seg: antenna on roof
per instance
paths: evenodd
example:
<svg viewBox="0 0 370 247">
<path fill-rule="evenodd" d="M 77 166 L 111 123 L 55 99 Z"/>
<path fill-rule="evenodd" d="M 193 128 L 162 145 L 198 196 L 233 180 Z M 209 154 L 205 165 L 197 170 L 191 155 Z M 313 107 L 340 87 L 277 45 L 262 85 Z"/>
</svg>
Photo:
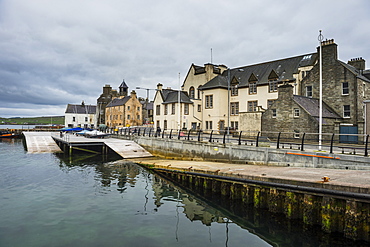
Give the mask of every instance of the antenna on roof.
<svg viewBox="0 0 370 247">
<path fill-rule="evenodd" d="M 213 56 L 212 51 L 212 47 L 211 49 L 211 64 L 213 64 L 213 57 L 212 54 Z"/>
</svg>

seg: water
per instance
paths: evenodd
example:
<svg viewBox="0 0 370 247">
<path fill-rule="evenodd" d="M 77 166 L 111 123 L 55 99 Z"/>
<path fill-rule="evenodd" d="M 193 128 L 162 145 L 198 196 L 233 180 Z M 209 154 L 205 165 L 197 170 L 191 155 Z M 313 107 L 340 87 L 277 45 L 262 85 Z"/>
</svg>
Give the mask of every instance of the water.
<svg viewBox="0 0 370 247">
<path fill-rule="evenodd" d="M 326 235 L 320 237 L 316 234 L 309 231 L 299 231 L 292 223 L 286 224 L 284 220 L 270 217 L 265 211 L 256 212 L 245 208 L 240 209 L 219 198 L 210 199 L 193 193 L 185 188 L 180 188 L 135 164 L 124 163 L 114 160 L 119 157 L 112 157 L 113 160 L 103 160 L 98 156 L 76 156 L 72 158 L 50 154 L 26 154 L 21 140 L 0 140 L 0 200 L 1 204 L 0 231 L 0 246 L 100 246 L 262 246 L 331 246 L 335 238 L 337 241 L 334 246 L 355 246 L 354 244 Z M 248 220 L 248 215 L 255 220 Z M 232 213 L 241 211 L 237 214 Z"/>
</svg>

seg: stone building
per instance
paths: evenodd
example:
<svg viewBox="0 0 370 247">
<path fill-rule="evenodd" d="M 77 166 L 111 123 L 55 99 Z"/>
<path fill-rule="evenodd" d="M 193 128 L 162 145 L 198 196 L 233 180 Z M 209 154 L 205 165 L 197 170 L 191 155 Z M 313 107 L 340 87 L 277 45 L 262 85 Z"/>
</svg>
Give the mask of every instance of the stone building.
<svg viewBox="0 0 370 247">
<path fill-rule="evenodd" d="M 319 100 L 317 99 L 293 94 L 293 86 L 288 84 L 278 87 L 278 98 L 262 115 L 261 122 L 262 120 L 262 131 L 273 132 L 293 132 L 294 134 L 289 138 L 298 137 L 303 133 L 317 133 L 319 128 Z M 336 112 L 323 102 L 323 133 L 332 133 L 334 124 L 342 118 Z M 273 137 L 273 134 L 268 134 L 269 137 Z"/>
<path fill-rule="evenodd" d="M 103 88 L 103 92 L 97 100 L 97 111 L 96 113 L 97 117 L 97 121 L 96 125 L 97 127 L 101 124 L 105 124 L 106 117 L 105 116 L 105 109 L 108 103 L 114 98 L 121 96 L 127 96 L 128 91 L 128 87 L 124 80 L 123 80 L 119 87 L 119 92 L 116 91 L 118 90 L 113 90 L 111 86 L 106 84 Z"/>
<path fill-rule="evenodd" d="M 370 79 L 364 75 L 365 65 L 365 60 L 361 58 L 352 59 L 346 63 L 339 60 L 338 57 L 337 44 L 332 40 L 322 41 L 322 66 L 323 70 L 322 77 L 322 84 L 323 88 L 322 92 L 323 101 L 335 111 L 342 118 L 336 122 L 332 129 L 332 133 L 340 133 L 345 134 L 350 132 L 353 133 L 363 134 L 365 121 L 364 102 L 370 99 Z M 320 79 L 319 64 L 318 62 L 302 82 L 300 94 L 308 97 L 319 98 L 319 93 L 320 87 L 319 83 Z"/>
<path fill-rule="evenodd" d="M 68 104 L 65 113 L 65 127 L 69 127 L 73 128 L 76 127 L 89 128 L 93 128 L 95 127 L 96 117 L 96 106 L 94 105 L 86 105 L 83 101 L 80 105 L 78 104 Z"/>
<path fill-rule="evenodd" d="M 365 133 L 365 102 L 369 99 L 370 81 L 364 74 L 365 64 L 365 60 L 361 58 L 352 59 L 346 63 L 338 60 L 337 44 L 332 40 L 322 41 L 322 88 L 323 110 L 322 133 L 350 134 L 361 134 Z M 279 95 L 277 100 L 262 115 L 262 131 L 275 131 L 301 133 L 319 133 L 319 109 L 320 87 L 320 79 L 319 60 L 315 65 L 306 75 L 301 82 L 298 93 L 300 96 L 294 94 L 292 89 L 286 85 L 279 87 Z M 319 54 L 320 47 L 318 47 L 317 54 Z"/>
<path fill-rule="evenodd" d="M 105 112 L 105 122 L 107 126 L 113 128 L 121 127 L 142 126 L 142 105 L 138 99 L 135 91 L 132 91 L 130 96 L 121 96 L 114 98 L 106 105 Z"/>
</svg>

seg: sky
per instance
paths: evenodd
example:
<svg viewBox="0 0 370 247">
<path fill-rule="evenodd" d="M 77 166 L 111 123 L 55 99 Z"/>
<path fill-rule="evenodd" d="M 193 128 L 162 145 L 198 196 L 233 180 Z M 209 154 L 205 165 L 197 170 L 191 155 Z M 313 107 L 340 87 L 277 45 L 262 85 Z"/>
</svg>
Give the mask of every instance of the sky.
<svg viewBox="0 0 370 247">
<path fill-rule="evenodd" d="M 338 55 L 340 60 L 346 62 L 352 58 L 363 57 L 367 62 L 366 69 L 370 61 L 370 0 L 235 0 L 231 1 L 219 0 L 135 0 L 0 0 L 0 117 L 64 116 L 67 104 L 79 104 L 83 101 L 87 104 L 95 105 L 104 85 L 109 84 L 116 90 L 124 79 L 130 91 L 135 90 L 140 97 L 146 97 L 148 91 L 152 100 L 155 90 L 136 89 L 136 87 L 155 89 L 158 83 L 178 90 L 192 64 L 203 65 L 207 63 L 222 64 L 232 68 L 315 52 L 320 29 L 325 39 L 334 39 L 338 46 Z"/>
</svg>

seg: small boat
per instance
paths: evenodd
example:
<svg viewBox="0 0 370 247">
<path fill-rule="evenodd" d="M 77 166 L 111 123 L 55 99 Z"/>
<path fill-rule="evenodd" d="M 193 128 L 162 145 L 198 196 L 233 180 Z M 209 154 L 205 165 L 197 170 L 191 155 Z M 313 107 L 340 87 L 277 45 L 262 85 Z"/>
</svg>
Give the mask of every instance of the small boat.
<svg viewBox="0 0 370 247">
<path fill-rule="evenodd" d="M 100 131 L 94 130 L 93 131 L 87 132 L 83 135 L 85 135 L 85 137 L 92 138 L 102 138 L 110 136 L 112 134 L 108 134 Z"/>
<path fill-rule="evenodd" d="M 0 138 L 18 138 L 19 136 L 19 134 L 16 134 L 9 131 L 0 131 Z"/>
</svg>

